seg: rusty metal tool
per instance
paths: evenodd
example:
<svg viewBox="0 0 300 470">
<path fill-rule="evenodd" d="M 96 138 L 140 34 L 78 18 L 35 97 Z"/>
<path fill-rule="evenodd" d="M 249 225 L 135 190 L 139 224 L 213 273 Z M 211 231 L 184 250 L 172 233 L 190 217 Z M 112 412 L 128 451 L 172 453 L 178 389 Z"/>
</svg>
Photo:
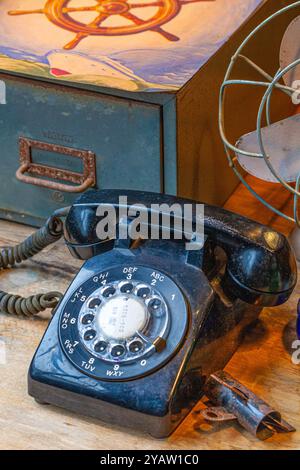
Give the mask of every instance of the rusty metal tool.
<svg viewBox="0 0 300 470">
<path fill-rule="evenodd" d="M 236 380 L 228 373 L 223 371 L 218 371 L 210 376 L 205 386 L 205 394 L 212 404 L 212 406 L 205 409 L 201 410 L 200 414 L 209 422 L 221 422 L 237 420 L 239 424 L 255 436 L 262 440 L 269 438 L 275 433 L 295 432 L 295 428 L 281 418 L 281 414 L 243 385 Z"/>
</svg>

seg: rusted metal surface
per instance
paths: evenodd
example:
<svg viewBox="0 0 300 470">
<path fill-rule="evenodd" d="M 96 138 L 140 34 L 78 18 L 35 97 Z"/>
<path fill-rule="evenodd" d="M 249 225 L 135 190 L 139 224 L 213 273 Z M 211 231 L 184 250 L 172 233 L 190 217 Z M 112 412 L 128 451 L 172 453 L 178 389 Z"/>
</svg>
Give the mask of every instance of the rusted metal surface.
<svg viewBox="0 0 300 470">
<path fill-rule="evenodd" d="M 227 373 L 223 371 L 219 371 L 210 376 L 205 386 L 205 394 L 214 406 L 202 410 L 201 414 L 207 421 L 214 422 L 237 420 L 241 426 L 257 437 L 262 440 L 272 436 L 276 432 L 294 432 L 295 428 L 283 420 L 280 413 L 274 409 L 243 385 L 237 381 Z"/>
<path fill-rule="evenodd" d="M 200 413 L 204 419 L 208 421 L 215 422 L 219 422 L 232 421 L 237 419 L 235 415 L 231 413 L 228 413 L 226 409 L 224 407 L 220 407 L 214 406 L 216 407 L 209 407 L 204 409 L 200 411 Z"/>
<path fill-rule="evenodd" d="M 84 150 L 79 150 L 69 147 L 33 140 L 21 136 L 19 140 L 20 162 L 20 166 L 16 173 L 17 179 L 25 183 L 44 187 L 49 189 L 66 192 L 75 193 L 83 192 L 90 187 L 96 186 L 96 157 L 93 152 Z M 32 149 L 34 148 L 43 151 L 65 155 L 81 159 L 83 163 L 83 173 L 78 173 L 65 169 L 34 163 L 32 159 Z M 59 183 L 59 181 L 65 181 L 72 184 Z M 42 178 L 50 178 L 50 180 Z M 53 179 L 58 181 L 50 181 Z"/>
</svg>

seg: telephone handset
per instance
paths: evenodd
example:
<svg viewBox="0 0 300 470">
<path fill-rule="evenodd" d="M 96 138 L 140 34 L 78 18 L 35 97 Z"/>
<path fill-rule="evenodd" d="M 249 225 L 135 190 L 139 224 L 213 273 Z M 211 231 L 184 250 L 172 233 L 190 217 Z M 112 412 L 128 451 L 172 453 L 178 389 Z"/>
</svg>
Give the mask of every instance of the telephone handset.
<svg viewBox="0 0 300 470">
<path fill-rule="evenodd" d="M 126 195 L 128 206 L 138 207 L 142 203 L 150 215 L 153 204 L 174 205 L 197 204 L 191 201 L 154 193 L 106 190 L 102 191 L 89 191 L 78 198 L 68 212 L 64 227 L 65 241 L 71 253 L 85 262 L 57 307 L 54 315 L 34 357 L 29 372 L 29 393 L 41 403 L 49 403 L 110 422 L 142 429 L 157 437 L 167 436 L 172 432 L 203 394 L 203 386 L 210 374 L 224 367 L 238 346 L 245 328 L 257 318 L 263 306 L 280 304 L 288 299 L 296 283 L 296 265 L 288 243 L 284 236 L 268 228 L 222 209 L 206 205 L 204 209 L 204 246 L 198 251 L 188 251 L 184 240 L 179 240 L 173 235 L 168 241 L 163 236 L 155 240 L 126 240 L 110 237 L 99 239 L 97 228 L 101 218 L 98 214 L 99 205 L 111 205 L 117 209 L 116 225 L 127 224 L 128 228 L 136 217 L 120 218 L 119 195 Z M 163 232 L 163 205 L 157 227 Z"/>
<path fill-rule="evenodd" d="M 227 286 L 232 289 L 232 294 L 239 296 L 242 300 L 252 303 L 258 303 L 265 306 L 284 302 L 290 295 L 294 287 L 296 273 L 295 260 L 285 237 L 270 228 L 246 219 L 243 217 L 215 206 L 205 205 L 204 220 L 205 233 L 212 244 L 223 248 L 227 255 L 226 274 L 224 280 Z M 105 244 L 111 247 L 112 240 L 99 241 L 96 231 L 98 219 L 96 213 L 100 199 L 102 204 L 110 204 L 118 208 L 119 193 L 126 194 L 129 206 L 137 206 L 142 202 L 150 211 L 153 204 L 166 204 L 168 208 L 175 204 L 180 205 L 183 209 L 185 204 L 191 204 L 190 200 L 164 195 L 146 192 L 124 191 L 115 191 L 111 190 L 100 192 L 86 192 L 72 207 L 68 215 L 65 228 L 65 238 L 70 250 L 74 256 L 83 259 L 87 259 L 106 250 Z"/>
</svg>

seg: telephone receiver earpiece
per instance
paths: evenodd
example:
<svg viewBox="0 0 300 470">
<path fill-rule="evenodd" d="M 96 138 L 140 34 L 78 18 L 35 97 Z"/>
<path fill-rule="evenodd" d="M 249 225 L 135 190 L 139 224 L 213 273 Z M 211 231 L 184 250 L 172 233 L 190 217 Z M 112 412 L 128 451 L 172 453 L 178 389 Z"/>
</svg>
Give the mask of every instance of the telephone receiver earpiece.
<svg viewBox="0 0 300 470">
<path fill-rule="evenodd" d="M 278 305 L 286 301 L 295 287 L 297 276 L 296 261 L 290 246 L 285 236 L 267 227 L 221 208 L 204 204 L 204 231 L 209 240 L 213 245 L 221 247 L 225 251 L 227 258 L 227 264 L 225 274 L 222 280 L 222 285 L 227 295 L 235 296 L 248 303 L 264 306 Z M 113 248 L 115 241 L 111 238 L 99 239 L 96 229 L 99 218 L 96 211 L 100 205 L 112 205 L 116 210 L 120 209 L 119 202 L 119 196 L 126 196 L 128 208 L 142 204 L 151 212 L 151 205 L 165 205 L 169 207 L 175 204 L 181 206 L 184 215 L 184 205 L 192 205 L 195 215 L 197 202 L 172 196 L 154 193 L 123 190 L 103 190 L 101 191 L 89 191 L 78 198 L 70 210 L 66 220 L 65 229 L 65 240 L 73 256 L 83 259 L 87 259 L 93 256 Z M 162 206 L 161 216 L 166 215 Z M 196 217 L 193 220 L 196 225 Z"/>
<path fill-rule="evenodd" d="M 205 231 L 225 252 L 227 256 L 227 262 L 225 275 L 222 280 L 222 285 L 225 291 L 249 303 L 264 306 L 274 306 L 284 303 L 290 296 L 297 282 L 297 269 L 295 257 L 287 239 L 284 235 L 268 227 L 221 208 L 205 205 Z"/>
<path fill-rule="evenodd" d="M 229 255 L 225 275 L 222 282 L 222 285 L 225 291 L 249 303 L 264 306 L 273 306 L 282 304 L 289 298 L 295 286 L 297 275 L 295 259 L 287 242 L 278 240 L 279 244 L 277 250 L 260 247 L 243 246 L 232 251 Z M 276 238 L 277 232 L 264 232 L 271 237 Z"/>
</svg>

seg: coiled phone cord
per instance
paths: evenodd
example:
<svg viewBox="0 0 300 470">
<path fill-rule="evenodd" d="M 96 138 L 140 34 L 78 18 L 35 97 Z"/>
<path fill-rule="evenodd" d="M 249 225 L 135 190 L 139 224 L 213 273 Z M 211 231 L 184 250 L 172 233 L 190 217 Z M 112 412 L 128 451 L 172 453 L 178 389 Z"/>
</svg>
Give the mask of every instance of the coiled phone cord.
<svg viewBox="0 0 300 470">
<path fill-rule="evenodd" d="M 58 241 L 63 236 L 63 223 L 59 216 L 66 216 L 69 208 L 65 208 L 57 211 L 47 220 L 46 224 L 19 244 L 13 247 L 5 247 L 0 250 L 0 269 L 11 267 L 32 257 L 48 246 Z M 0 311 L 10 314 L 23 315 L 28 317 L 33 316 L 49 308 L 54 309 L 58 304 L 63 296 L 63 294 L 55 291 L 42 294 L 38 294 L 27 297 L 27 298 L 5 292 L 0 289 Z"/>
</svg>

